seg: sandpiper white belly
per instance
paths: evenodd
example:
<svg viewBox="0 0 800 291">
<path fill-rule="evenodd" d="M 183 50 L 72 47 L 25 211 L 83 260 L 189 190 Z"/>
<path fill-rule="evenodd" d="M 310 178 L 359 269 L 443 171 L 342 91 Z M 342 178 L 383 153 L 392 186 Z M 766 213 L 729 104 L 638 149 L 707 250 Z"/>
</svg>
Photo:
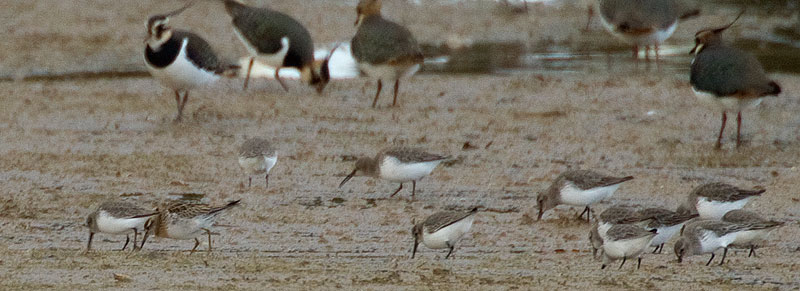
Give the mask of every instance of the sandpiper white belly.
<svg viewBox="0 0 800 291">
<path fill-rule="evenodd" d="M 718 249 L 727 247 L 736 240 L 736 236 L 738 235 L 738 232 L 729 233 L 720 237 L 716 235 L 711 231 L 706 230 L 701 236 L 700 239 L 701 251 L 704 253 L 711 253 Z"/>
<path fill-rule="evenodd" d="M 97 226 L 100 232 L 112 234 L 120 234 L 128 232 L 135 228 L 141 230 L 143 229 L 145 223 L 150 217 L 132 218 L 116 218 L 109 215 L 106 211 L 101 211 L 97 217 Z"/>
<path fill-rule="evenodd" d="M 745 246 L 752 244 L 758 243 L 763 241 L 772 230 L 773 228 L 768 229 L 749 230 L 738 232 L 736 238 L 731 244 Z"/>
<path fill-rule="evenodd" d="M 744 207 L 752 197 L 749 197 L 741 200 L 729 202 L 714 201 L 710 201 L 704 197 L 700 197 L 697 201 L 696 205 L 697 211 L 701 219 L 710 219 L 719 220 L 728 212 L 732 210 L 740 209 Z"/>
<path fill-rule="evenodd" d="M 614 259 L 625 258 L 631 258 L 637 256 L 642 253 L 644 249 L 649 245 L 653 237 L 654 236 L 646 236 L 637 238 L 613 241 L 609 240 L 604 240 L 603 247 L 604 254 L 609 257 Z"/>
<path fill-rule="evenodd" d="M 561 190 L 561 199 L 562 204 L 577 206 L 586 206 L 600 201 L 610 196 L 619 188 L 620 184 L 610 185 L 611 186 L 600 187 L 584 190 L 582 190 L 576 187 L 571 183 L 566 183 L 564 187 Z"/>
<path fill-rule="evenodd" d="M 681 223 L 671 226 L 666 226 L 657 228 L 657 233 L 649 245 L 653 246 L 659 246 L 665 243 L 671 239 L 674 235 L 678 233 L 685 223 Z"/>
<path fill-rule="evenodd" d="M 163 68 L 154 67 L 146 62 L 150 72 L 154 77 L 162 82 L 168 87 L 174 90 L 189 90 L 218 80 L 220 77 L 212 72 L 201 69 L 193 64 L 187 57 L 185 49 L 188 43 L 188 39 L 184 39 L 182 43 L 182 47 L 179 54 L 174 62 Z"/>
<path fill-rule="evenodd" d="M 442 161 L 440 160 L 425 162 L 417 162 L 405 163 L 401 162 L 396 158 L 387 155 L 381 162 L 379 172 L 381 178 L 395 182 L 409 182 L 418 180 L 430 174 L 433 170 Z"/>
<path fill-rule="evenodd" d="M 432 233 L 423 232 L 423 244 L 427 247 L 433 249 L 438 249 L 447 248 L 451 246 L 460 239 L 471 227 L 474 221 L 474 214 L 459 221 Z M 450 246 L 447 246 L 449 242 Z"/>
<path fill-rule="evenodd" d="M 253 157 L 249 158 L 243 157 L 239 157 L 239 163 L 241 167 L 251 174 L 255 174 L 260 173 L 269 172 L 273 166 L 277 163 L 277 155 L 270 157 Z"/>
</svg>

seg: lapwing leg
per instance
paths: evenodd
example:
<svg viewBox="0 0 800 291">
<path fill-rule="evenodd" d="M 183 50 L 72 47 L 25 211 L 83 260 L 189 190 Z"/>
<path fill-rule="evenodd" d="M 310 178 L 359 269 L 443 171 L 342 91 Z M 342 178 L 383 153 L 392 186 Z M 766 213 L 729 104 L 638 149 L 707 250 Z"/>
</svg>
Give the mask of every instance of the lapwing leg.
<svg viewBox="0 0 800 291">
<path fill-rule="evenodd" d="M 202 229 L 207 233 L 208 243 L 208 252 L 210 253 L 212 250 L 212 246 L 211 233 L 209 229 Z"/>
<path fill-rule="evenodd" d="M 394 86 L 394 94 L 392 106 L 396 106 L 396 104 L 399 88 L 399 79 L 397 79 Z"/>
<path fill-rule="evenodd" d="M 742 120 L 742 114 L 740 110 L 737 115 L 737 136 L 736 145 L 738 148 L 741 144 L 740 136 L 740 132 Z"/>
<path fill-rule="evenodd" d="M 275 76 L 275 78 L 283 88 L 287 93 L 289 91 L 287 85 L 280 79 L 279 72 L 281 68 L 279 66 L 277 69 L 276 67 L 274 78 Z"/>
<path fill-rule="evenodd" d="M 377 103 L 378 98 L 382 89 L 382 83 L 381 79 L 378 79 L 377 84 L 377 91 L 374 98 L 372 105 L 373 108 L 375 108 Z"/>
<path fill-rule="evenodd" d="M 618 270 L 622 268 L 625 263 L 627 258 L 623 256 L 623 258 L 622 262 L 619 267 Z"/>
<path fill-rule="evenodd" d="M 190 255 L 194 252 L 199 245 L 200 244 L 198 239 L 196 237 L 195 239 L 195 243 L 193 247 L 190 251 Z"/>
<path fill-rule="evenodd" d="M 715 256 L 715 255 L 712 251 L 711 256 L 709 260 L 706 265 L 706 266 L 710 265 L 710 264 Z"/>
<path fill-rule="evenodd" d="M 750 251 L 748 255 L 748 257 L 754 256 L 758 257 L 757 256 L 755 252 L 755 245 L 751 245 L 750 247 Z"/>
<path fill-rule="evenodd" d="M 648 62 L 650 61 L 649 56 L 650 46 L 648 45 L 644 47 L 645 60 Z"/>
<path fill-rule="evenodd" d="M 87 252 L 91 250 L 91 244 L 93 239 L 94 233 L 92 232 L 90 232 L 90 234 L 87 244 L 87 250 L 86 250 Z"/>
<path fill-rule="evenodd" d="M 186 104 L 188 101 L 189 93 L 188 91 L 184 91 L 182 100 L 180 102 L 179 100 L 178 109 L 178 115 L 176 119 L 176 121 L 181 121 L 182 119 L 182 113 Z M 177 95 L 180 96 L 180 94 Z"/>
<path fill-rule="evenodd" d="M 632 48 L 632 57 L 637 60 L 638 60 L 638 53 L 639 49 L 638 45 L 634 45 Z"/>
<path fill-rule="evenodd" d="M 392 197 L 398 193 L 403 187 L 403 185 L 401 182 L 399 188 L 390 195 L 390 197 Z"/>
<path fill-rule="evenodd" d="M 129 243 L 130 239 L 129 240 L 129 235 L 126 235 L 126 240 L 123 246 L 120 250 L 121 251 L 125 250 L 125 249 Z"/>
<path fill-rule="evenodd" d="M 139 249 L 140 251 L 143 247 L 149 234 L 150 233 L 146 230 L 145 229 L 142 241 L 139 247 Z"/>
<path fill-rule="evenodd" d="M 178 114 L 175 120 L 176 121 L 180 121 L 182 120 L 181 107 L 181 97 L 180 92 L 176 90 L 174 93 L 175 93 L 176 107 L 178 111 Z"/>
<path fill-rule="evenodd" d="M 448 253 L 445 258 L 446 259 L 448 259 L 450 257 L 454 250 L 454 244 L 452 245 L 448 242 L 446 243 L 449 249 Z"/>
<path fill-rule="evenodd" d="M 637 260 L 637 270 L 639 270 L 641 265 L 642 258 L 640 256 Z"/>
<path fill-rule="evenodd" d="M 243 90 L 246 90 L 248 86 L 249 81 L 252 68 L 252 67 L 254 63 L 254 59 L 255 58 L 251 57 L 249 63 L 246 75 L 245 82 L 244 80 Z"/>
<path fill-rule="evenodd" d="M 725 260 L 728 249 L 729 248 L 725 247 L 723 252 L 723 256 L 720 263 L 719 264 L 720 266 L 723 265 L 723 264 Z"/>
<path fill-rule="evenodd" d="M 727 119 L 727 115 L 725 111 L 723 111 L 722 116 L 722 122 L 721 127 L 716 144 L 716 148 L 721 148 L 721 142 L 723 134 L 726 124 Z"/>
<path fill-rule="evenodd" d="M 591 21 L 594 15 L 594 8 L 592 4 L 590 4 L 588 5 L 587 14 L 587 21 L 584 31 L 589 31 Z M 526 0 L 525 2 L 527 2 Z"/>
<path fill-rule="evenodd" d="M 265 176 L 265 188 L 268 188 L 269 182 L 269 176 L 268 172 Z"/>
</svg>

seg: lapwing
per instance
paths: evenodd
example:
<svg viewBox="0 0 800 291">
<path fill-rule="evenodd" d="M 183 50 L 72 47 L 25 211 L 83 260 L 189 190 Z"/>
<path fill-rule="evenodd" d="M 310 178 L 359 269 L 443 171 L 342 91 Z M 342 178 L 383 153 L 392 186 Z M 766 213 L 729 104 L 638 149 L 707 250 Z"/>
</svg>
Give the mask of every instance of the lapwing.
<svg viewBox="0 0 800 291">
<path fill-rule="evenodd" d="M 598 8 L 602 24 L 611 34 L 632 46 L 633 57 L 637 59 L 640 46 L 645 48 L 645 57 L 649 58 L 648 51 L 652 46 L 657 60 L 659 56 L 658 47 L 674 33 L 679 21 L 698 15 L 700 11 L 696 9 L 686 9 L 674 0 L 598 0 Z M 586 29 L 588 29 L 594 9 L 590 5 L 589 18 Z"/>
<path fill-rule="evenodd" d="M 357 160 L 354 170 L 348 175 L 344 179 L 339 186 L 340 188 L 348 181 L 357 174 L 378 178 L 400 183 L 400 187 L 389 196 L 392 197 L 398 193 L 403 187 L 403 183 L 408 182 L 412 182 L 412 200 L 415 194 L 416 182 L 430 174 L 441 162 L 450 158 L 450 156 L 429 153 L 420 149 L 404 147 L 396 147 L 383 150 L 377 154 L 374 158 L 368 157 L 362 157 Z"/>
<path fill-rule="evenodd" d="M 178 112 L 175 121 L 181 121 L 184 108 L 189 98 L 189 90 L 217 81 L 223 75 L 227 75 L 235 66 L 224 65 L 218 58 L 216 54 L 208 42 L 198 35 L 188 31 L 174 29 L 169 26 L 169 18 L 178 15 L 191 5 L 191 4 L 166 14 L 152 15 L 146 23 L 148 34 L 144 55 L 146 65 L 152 76 L 174 91 Z"/>
<path fill-rule="evenodd" d="M 309 32 L 303 25 L 289 15 L 267 8 L 261 8 L 248 6 L 234 0 L 223 0 L 227 12 L 231 17 L 235 33 L 251 55 L 243 88 L 247 88 L 253 64 L 256 59 L 275 69 L 274 77 L 287 92 L 288 88 L 279 76 L 279 71 L 283 68 L 291 67 L 300 70 L 301 80 L 315 87 L 320 94 L 329 81 L 327 61 L 319 62 L 314 62 L 314 48 L 313 41 Z"/>
<path fill-rule="evenodd" d="M 584 213 L 587 214 L 587 221 L 589 221 L 591 216 L 591 205 L 613 195 L 622 183 L 633 179 L 633 176 L 619 177 L 609 176 L 592 171 L 586 170 L 570 170 L 559 175 L 547 190 L 538 194 L 537 201 L 539 212 L 537 220 L 541 220 L 546 211 L 562 204 L 585 207 L 583 211 L 578 217 L 582 217 Z"/>
<path fill-rule="evenodd" d="M 377 90 L 372 105 L 373 109 L 375 107 L 382 88 L 382 80 L 395 80 L 393 106 L 396 106 L 400 78 L 412 75 L 419 69 L 424 58 L 417 42 L 409 30 L 398 24 L 385 19 L 381 15 L 381 0 L 360 0 L 357 6 L 357 19 L 355 23 L 358 29 L 351 42 L 351 51 L 358 65 L 360 71 L 373 78 L 377 78 Z"/>
<path fill-rule="evenodd" d="M 737 112 L 737 128 L 736 147 L 741 146 L 740 134 L 743 109 L 756 106 L 761 103 L 763 97 L 770 96 L 776 96 L 781 93 L 781 87 L 774 81 L 769 79 L 759 61 L 752 55 L 723 43 L 721 34 L 741 17 L 741 12 L 734 21 L 724 27 L 700 30 L 695 35 L 695 47 L 689 52 L 695 54 L 691 67 L 690 83 L 695 94 L 701 101 L 713 104 L 722 111 L 722 122 L 715 148 L 721 148 L 721 142 L 727 119 L 727 111 Z"/>
</svg>

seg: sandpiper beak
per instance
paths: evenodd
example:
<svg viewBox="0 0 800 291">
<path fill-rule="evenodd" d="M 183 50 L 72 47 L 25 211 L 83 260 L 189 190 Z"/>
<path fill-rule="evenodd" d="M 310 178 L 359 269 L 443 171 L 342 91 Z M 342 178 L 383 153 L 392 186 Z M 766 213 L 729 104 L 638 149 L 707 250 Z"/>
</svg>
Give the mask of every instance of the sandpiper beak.
<svg viewBox="0 0 800 291">
<path fill-rule="evenodd" d="M 544 211 L 542 207 L 539 207 L 539 212 L 537 218 L 537 220 L 541 220 L 541 219 L 543 215 Z"/>
<path fill-rule="evenodd" d="M 339 188 L 340 188 L 348 181 L 354 176 L 357 170 L 353 170 L 350 174 L 346 176 L 342 182 L 340 183 Z"/>
<path fill-rule="evenodd" d="M 414 259 L 416 251 L 417 251 L 417 248 L 419 243 L 417 238 L 415 235 L 414 241 L 414 245 L 412 251 L 412 257 L 410 258 Z"/>
<path fill-rule="evenodd" d="M 682 256 L 679 255 L 678 258 L 677 262 L 678 260 L 678 263 L 682 263 Z"/>
</svg>

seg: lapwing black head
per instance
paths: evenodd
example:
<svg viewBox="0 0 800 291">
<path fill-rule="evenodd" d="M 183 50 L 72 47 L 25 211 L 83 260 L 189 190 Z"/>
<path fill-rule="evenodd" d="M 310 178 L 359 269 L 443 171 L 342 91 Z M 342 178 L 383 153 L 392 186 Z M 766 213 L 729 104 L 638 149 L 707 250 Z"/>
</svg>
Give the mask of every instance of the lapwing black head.
<svg viewBox="0 0 800 291">
<path fill-rule="evenodd" d="M 176 16 L 190 7 L 191 3 L 181 8 L 168 13 L 151 16 L 145 24 L 147 29 L 148 37 L 145 43 L 144 58 L 148 69 L 153 77 L 175 92 L 178 113 L 175 121 L 181 121 L 183 110 L 188 100 L 188 91 L 199 86 L 214 82 L 223 74 L 230 74 L 236 67 L 222 64 L 209 44 L 200 36 L 187 31 L 175 29 L 169 26 L 170 17 Z"/>
<path fill-rule="evenodd" d="M 315 65 L 313 53 L 314 47 L 310 34 L 303 25 L 289 15 L 267 8 L 263 8 L 248 6 L 234 0 L 223 0 L 227 12 L 231 17 L 235 33 L 245 46 L 251 55 L 243 88 L 247 88 L 253 64 L 256 59 L 276 69 L 274 77 L 287 92 L 288 88 L 279 77 L 279 71 L 286 67 L 293 67 L 300 71 L 302 81 L 316 87 L 317 92 L 321 92 L 327 83 L 327 79 L 320 74 L 328 68 L 323 68 L 326 62 Z"/>
<path fill-rule="evenodd" d="M 399 88 L 399 78 L 412 75 L 420 68 L 424 58 L 416 40 L 408 29 L 398 24 L 385 19 L 381 15 L 381 0 L 360 0 L 357 6 L 357 18 L 355 24 L 358 29 L 351 42 L 351 51 L 358 65 L 360 71 L 377 80 L 377 90 L 371 107 L 375 107 L 382 88 L 382 79 L 395 80 L 393 106 L 396 105 Z"/>
<path fill-rule="evenodd" d="M 758 105 L 765 96 L 777 96 L 781 91 L 781 87 L 774 81 L 769 79 L 759 61 L 752 55 L 724 43 L 721 36 L 724 31 L 729 28 L 740 18 L 744 10 L 731 23 L 722 27 L 700 30 L 695 35 L 695 47 L 689 52 L 695 54 L 691 67 L 690 83 L 698 98 L 718 106 L 722 111 L 722 122 L 716 145 L 717 149 L 721 147 L 721 141 L 727 119 L 727 111 L 737 112 L 737 147 L 741 145 L 740 133 L 742 116 L 741 111 L 746 108 Z"/>
</svg>

